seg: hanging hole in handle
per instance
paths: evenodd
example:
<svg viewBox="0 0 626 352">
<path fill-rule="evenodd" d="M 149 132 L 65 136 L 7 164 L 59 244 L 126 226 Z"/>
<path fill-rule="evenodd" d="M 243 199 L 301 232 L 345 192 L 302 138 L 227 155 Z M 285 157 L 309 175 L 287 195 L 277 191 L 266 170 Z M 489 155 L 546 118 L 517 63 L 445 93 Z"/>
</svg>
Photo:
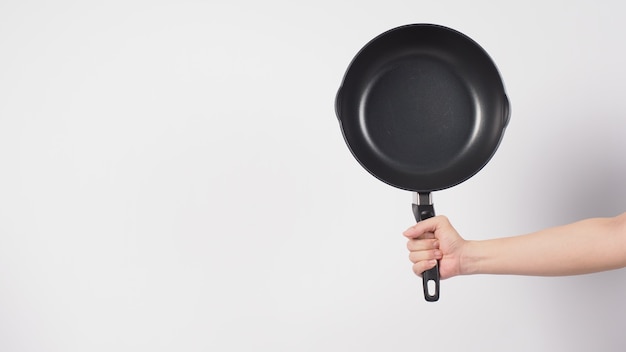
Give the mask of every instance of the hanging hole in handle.
<svg viewBox="0 0 626 352">
<path fill-rule="evenodd" d="M 427 284 L 428 295 L 432 297 L 436 295 L 436 281 L 434 280 L 429 280 L 428 279 Z"/>
</svg>

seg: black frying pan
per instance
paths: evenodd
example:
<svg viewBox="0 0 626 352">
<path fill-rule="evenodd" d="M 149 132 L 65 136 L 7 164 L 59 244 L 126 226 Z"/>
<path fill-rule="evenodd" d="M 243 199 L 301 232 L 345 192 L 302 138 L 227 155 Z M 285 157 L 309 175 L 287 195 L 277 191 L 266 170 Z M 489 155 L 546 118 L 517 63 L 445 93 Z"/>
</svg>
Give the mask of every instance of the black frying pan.
<svg viewBox="0 0 626 352">
<path fill-rule="evenodd" d="M 509 118 L 509 105 L 501 78 L 495 65 L 487 53 L 474 41 L 460 32 L 442 26 L 429 24 L 414 24 L 399 27 L 383 33 L 364 46 L 350 63 L 336 98 L 336 112 L 344 138 L 353 155 L 366 170 L 379 179 L 395 187 L 415 192 L 413 209 L 416 220 L 420 221 L 435 216 L 430 192 L 444 189 L 459 184 L 477 173 L 492 157 L 498 146 Z M 439 273 L 438 266 L 423 273 L 424 294 L 427 301 L 436 301 L 439 297 Z"/>
</svg>

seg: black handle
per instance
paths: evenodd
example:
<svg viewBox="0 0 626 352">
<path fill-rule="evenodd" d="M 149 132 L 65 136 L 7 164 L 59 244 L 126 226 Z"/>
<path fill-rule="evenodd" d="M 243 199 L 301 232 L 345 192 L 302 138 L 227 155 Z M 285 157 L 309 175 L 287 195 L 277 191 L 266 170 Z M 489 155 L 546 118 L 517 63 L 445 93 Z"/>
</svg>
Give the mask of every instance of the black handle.
<svg viewBox="0 0 626 352">
<path fill-rule="evenodd" d="M 433 302 L 439 299 L 440 282 L 439 269 L 439 260 L 437 264 L 432 268 L 422 273 L 424 297 L 426 301 Z M 434 207 L 432 204 L 413 204 L 412 206 L 414 215 L 417 222 L 430 218 L 435 216 Z M 429 288 L 429 284 L 434 284 L 435 287 Z"/>
</svg>

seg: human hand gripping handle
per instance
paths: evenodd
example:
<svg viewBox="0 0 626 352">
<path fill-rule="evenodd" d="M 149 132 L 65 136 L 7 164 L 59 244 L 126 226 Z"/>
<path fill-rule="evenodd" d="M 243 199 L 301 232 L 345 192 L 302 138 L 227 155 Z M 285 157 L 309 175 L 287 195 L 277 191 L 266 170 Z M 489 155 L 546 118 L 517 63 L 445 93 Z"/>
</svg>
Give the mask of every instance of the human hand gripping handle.
<svg viewBox="0 0 626 352">
<path fill-rule="evenodd" d="M 425 300 L 431 302 L 438 301 L 439 297 L 440 287 L 439 262 L 433 267 L 423 272 L 422 273 L 423 289 Z M 434 208 L 430 193 L 416 193 L 414 199 L 412 206 L 413 211 L 416 221 L 419 222 L 435 216 Z"/>
<path fill-rule="evenodd" d="M 431 269 L 437 266 L 440 279 L 444 280 L 459 275 L 474 273 L 480 273 L 471 258 L 477 254 L 471 254 L 472 250 L 470 247 L 471 242 L 462 238 L 446 217 L 439 215 L 418 222 L 403 232 L 403 235 L 408 238 L 407 248 L 410 252 L 409 259 L 413 264 L 413 271 L 419 276 L 423 276 L 422 273 Z M 476 252 L 476 245 L 472 251 Z"/>
</svg>

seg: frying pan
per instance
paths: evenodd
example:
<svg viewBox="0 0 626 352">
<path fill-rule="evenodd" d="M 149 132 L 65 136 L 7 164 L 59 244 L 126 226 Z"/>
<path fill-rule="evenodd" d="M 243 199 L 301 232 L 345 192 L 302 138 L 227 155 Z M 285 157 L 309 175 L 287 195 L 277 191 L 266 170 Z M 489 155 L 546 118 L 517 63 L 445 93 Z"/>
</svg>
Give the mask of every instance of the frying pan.
<svg viewBox="0 0 626 352">
<path fill-rule="evenodd" d="M 433 24 L 411 24 L 392 29 L 374 38 L 359 51 L 348 67 L 336 97 L 335 109 L 345 141 L 356 160 L 373 176 L 392 186 L 413 192 L 413 212 L 417 222 L 435 216 L 431 192 L 452 187 L 470 178 L 485 166 L 497 149 L 509 119 L 509 104 L 501 77 L 494 63 L 485 50 L 469 37 L 453 29 Z M 439 270 L 438 265 L 422 274 L 424 295 L 427 301 L 437 301 L 439 297 Z"/>
</svg>

